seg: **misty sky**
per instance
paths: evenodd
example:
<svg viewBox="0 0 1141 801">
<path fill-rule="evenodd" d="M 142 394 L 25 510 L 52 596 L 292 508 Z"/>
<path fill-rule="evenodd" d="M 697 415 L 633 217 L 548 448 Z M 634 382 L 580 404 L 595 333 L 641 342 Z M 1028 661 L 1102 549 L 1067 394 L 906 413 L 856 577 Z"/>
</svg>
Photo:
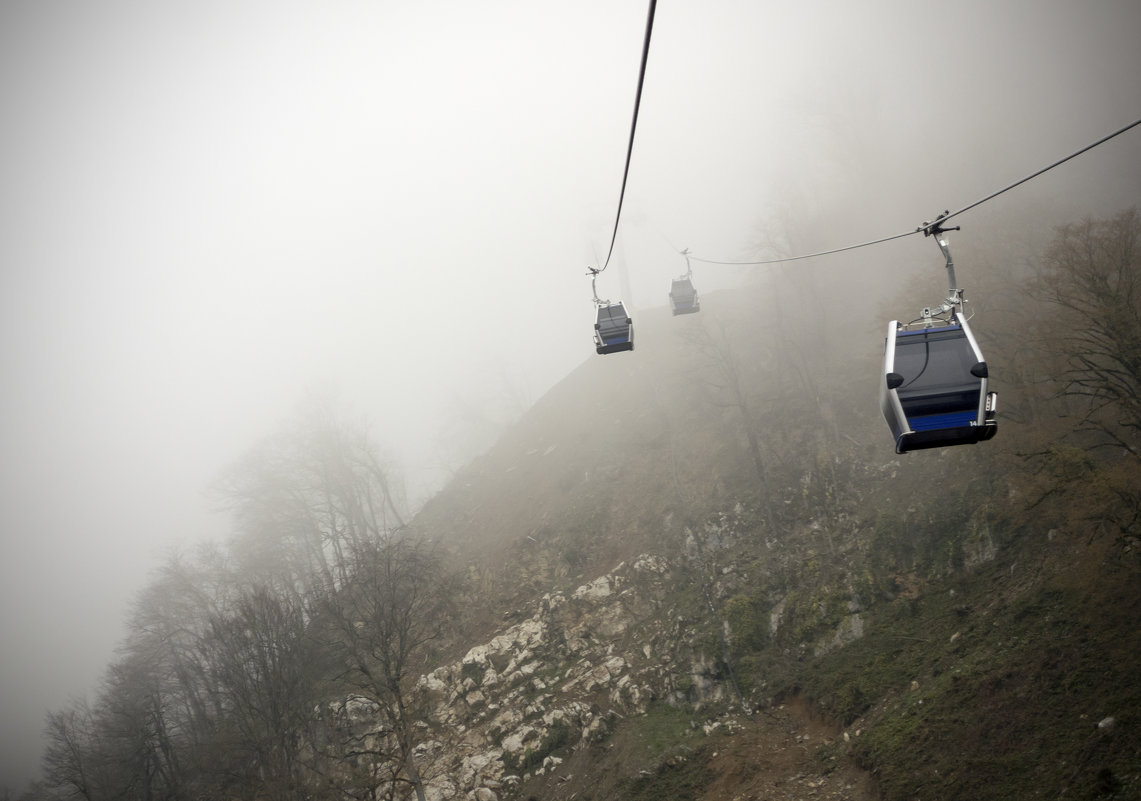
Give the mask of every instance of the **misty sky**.
<svg viewBox="0 0 1141 801">
<path fill-rule="evenodd" d="M 417 499 L 437 487 L 464 452 L 465 426 L 508 419 L 592 354 L 589 264 L 606 254 L 618 198 L 648 4 L 639 0 L 190 2 L 4 0 L 0 7 L 0 786 L 16 788 L 36 772 L 44 713 L 94 690 L 120 636 L 128 603 L 171 547 L 226 535 L 226 520 L 209 512 L 202 492 L 219 471 L 316 395 L 367 421 Z M 1141 4 L 1133 0 L 976 0 L 920 10 L 913 2 L 663 2 L 658 4 L 621 236 L 598 292 L 642 309 L 665 304 L 670 278 L 684 271 L 681 246 L 710 258 L 751 258 L 769 220 L 802 208 L 827 209 L 837 186 L 860 194 L 813 247 L 833 247 L 908 230 L 946 208 L 959 208 L 1141 116 Z M 1087 175 L 1086 192 L 1066 198 L 1081 213 L 1100 213 L 1101 187 L 1141 200 L 1139 129 L 1062 168 Z M 746 280 L 747 270 L 696 265 L 703 292 Z"/>
</svg>

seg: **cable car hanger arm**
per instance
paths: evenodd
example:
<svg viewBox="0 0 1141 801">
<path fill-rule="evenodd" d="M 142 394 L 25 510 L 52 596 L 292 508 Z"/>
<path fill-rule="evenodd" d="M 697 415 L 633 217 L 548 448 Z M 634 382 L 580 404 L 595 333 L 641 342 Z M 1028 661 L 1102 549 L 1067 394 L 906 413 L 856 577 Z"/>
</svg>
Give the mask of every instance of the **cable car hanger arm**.
<svg viewBox="0 0 1141 801">
<path fill-rule="evenodd" d="M 945 210 L 942 214 L 938 215 L 933 222 L 925 222 L 916 231 L 922 230 L 925 236 L 933 236 L 945 258 L 946 268 L 948 272 L 949 289 L 951 298 L 959 298 L 957 302 L 961 302 L 962 289 L 958 289 L 954 269 L 954 265 L 947 240 L 943 235 L 945 232 L 961 230 L 961 226 L 945 227 L 941 223 L 949 218 L 949 211 Z"/>
<path fill-rule="evenodd" d="M 592 277 L 592 289 L 593 301 L 596 305 L 596 306 L 609 305 L 611 301 L 600 299 L 596 290 L 596 282 L 598 274 L 602 271 L 600 269 L 589 266 L 587 268 L 588 272 L 586 274 Z"/>
<path fill-rule="evenodd" d="M 954 264 L 947 239 L 944 234 L 949 231 L 961 230 L 960 226 L 949 227 L 941 224 L 949 218 L 949 211 L 945 210 L 932 221 L 925 221 L 915 232 L 923 232 L 925 236 L 933 236 L 944 257 L 948 277 L 949 293 L 946 299 L 936 307 L 937 311 L 930 307 L 923 308 L 920 319 L 911 322 L 929 321 L 941 314 L 952 312 L 961 315 L 965 310 L 966 300 L 963 296 L 964 290 L 957 285 Z"/>
</svg>

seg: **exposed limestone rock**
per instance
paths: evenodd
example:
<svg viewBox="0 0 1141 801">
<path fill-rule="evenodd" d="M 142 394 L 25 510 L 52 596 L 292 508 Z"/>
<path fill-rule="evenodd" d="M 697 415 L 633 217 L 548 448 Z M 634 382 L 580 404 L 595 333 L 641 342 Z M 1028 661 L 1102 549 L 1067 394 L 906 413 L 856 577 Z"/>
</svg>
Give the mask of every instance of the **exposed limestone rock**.
<svg viewBox="0 0 1141 801">
<path fill-rule="evenodd" d="M 451 734 L 450 742 L 419 752 L 431 800 L 498 799 L 499 791 L 521 778 L 509 775 L 508 766 L 526 765 L 530 754 L 542 754 L 543 760 L 526 771 L 534 775 L 552 771 L 562 762 L 548 750 L 606 738 L 615 716 L 643 713 L 653 697 L 667 697 L 665 673 L 654 659 L 655 649 L 642 643 L 675 640 L 684 629 L 671 623 L 671 632 L 660 629 L 670 618 L 655 616 L 656 604 L 668 591 L 669 562 L 659 557 L 643 556 L 566 594 L 553 592 L 542 597 L 531 616 L 497 634 L 489 642 L 471 647 L 458 663 L 443 666 L 420 678 L 417 686 L 418 702 L 430 708 L 433 725 Z M 624 643 L 624 634 L 633 627 L 641 627 L 638 643 Z M 692 669 L 696 674 L 712 668 L 700 659 Z"/>
<path fill-rule="evenodd" d="M 531 726 L 522 726 L 510 735 L 504 738 L 502 747 L 505 752 L 515 754 L 521 752 L 527 743 L 532 745 L 536 744 L 541 737 L 541 731 Z"/>
<path fill-rule="evenodd" d="M 661 606 L 676 590 L 672 564 L 660 557 L 644 555 L 568 593 L 550 592 L 537 601 L 530 616 L 504 629 L 486 643 L 475 645 L 457 662 L 439 667 L 419 679 L 414 700 L 417 708 L 429 710 L 427 728 L 438 739 L 422 744 L 416 753 L 431 801 L 497 801 L 527 776 L 554 772 L 563 761 L 552 752 L 606 739 L 616 719 L 644 713 L 654 699 L 695 706 L 727 700 L 728 687 L 723 680 L 716 655 L 703 652 L 703 628 L 710 624 Z M 697 534 L 689 535 L 706 554 L 736 537 L 733 520 L 727 517 Z M 822 647 L 838 647 L 863 633 L 858 605 L 849 605 L 850 616 Z M 741 569 L 719 570 L 715 596 L 732 597 L 748 579 Z M 773 632 L 781 624 L 783 600 L 771 612 Z M 359 701 L 352 704 L 353 715 L 368 717 L 371 708 Z"/>
<path fill-rule="evenodd" d="M 770 613 L 770 634 L 775 635 L 783 622 L 786 604 L 786 598 L 782 598 L 773 608 Z"/>
<path fill-rule="evenodd" d="M 817 644 L 815 648 L 815 655 L 821 655 L 862 637 L 864 632 L 864 622 L 859 613 L 853 613 L 843 619 L 832 633 Z"/>
<path fill-rule="evenodd" d="M 457 797 L 458 789 L 455 783 L 445 776 L 440 776 L 434 778 L 427 783 L 425 789 L 425 795 L 426 801 L 448 801 Z"/>
<path fill-rule="evenodd" d="M 593 602 L 598 602 L 610 596 L 612 591 L 611 588 L 611 580 L 609 575 L 603 576 L 588 584 L 580 587 L 576 589 L 573 596 L 575 600 L 587 600 Z"/>
<path fill-rule="evenodd" d="M 333 718 L 355 723 L 375 720 L 379 710 L 379 705 L 373 700 L 359 696 L 349 696 L 341 701 L 328 704 L 329 710 Z"/>
</svg>

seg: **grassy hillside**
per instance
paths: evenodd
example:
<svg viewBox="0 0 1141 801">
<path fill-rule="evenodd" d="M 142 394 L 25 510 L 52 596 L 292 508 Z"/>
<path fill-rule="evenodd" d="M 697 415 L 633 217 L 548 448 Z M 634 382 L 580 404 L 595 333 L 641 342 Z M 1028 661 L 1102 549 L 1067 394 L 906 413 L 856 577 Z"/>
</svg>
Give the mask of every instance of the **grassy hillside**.
<svg viewBox="0 0 1141 801">
<path fill-rule="evenodd" d="M 783 703 L 804 704 L 833 734 L 811 754 L 829 771 L 857 771 L 877 798 L 1127 798 L 1141 791 L 1141 682 L 1137 682 L 1141 588 L 1136 511 L 1141 492 L 1137 457 L 1088 433 L 1082 405 L 1058 397 L 1048 380 L 1065 358 L 1040 332 L 1065 323 L 1017 288 L 1025 276 L 997 273 L 978 277 L 992 312 L 974 322 L 1003 404 L 999 435 L 991 443 L 897 456 L 875 402 L 884 322 L 859 308 L 842 317 L 821 302 L 810 316 L 793 315 L 790 291 L 759 282 L 753 291 L 707 296 L 701 314 L 672 318 L 661 309 L 638 315 L 636 352 L 590 360 L 538 403 L 518 426 L 419 514 L 416 527 L 457 543 L 479 588 L 471 614 L 488 632 L 539 593 L 578 585 L 643 551 L 681 559 L 691 571 L 673 601 L 692 614 L 693 634 L 717 666 L 717 678 L 740 689 L 750 732 Z M 610 748 L 574 755 L 579 771 L 613 778 L 608 788 L 572 785 L 579 798 L 728 798 L 750 786 L 750 752 L 726 765 L 727 745 L 694 744 L 686 724 L 670 734 L 670 712 L 663 710 L 622 724 Z M 570 798 L 570 787 L 545 786 L 534 798 Z M 648 738 L 658 745 L 644 752 L 633 745 Z M 623 776 L 622 763 L 638 764 L 638 773 Z M 820 319 L 844 319 L 844 325 L 818 326 Z"/>
</svg>

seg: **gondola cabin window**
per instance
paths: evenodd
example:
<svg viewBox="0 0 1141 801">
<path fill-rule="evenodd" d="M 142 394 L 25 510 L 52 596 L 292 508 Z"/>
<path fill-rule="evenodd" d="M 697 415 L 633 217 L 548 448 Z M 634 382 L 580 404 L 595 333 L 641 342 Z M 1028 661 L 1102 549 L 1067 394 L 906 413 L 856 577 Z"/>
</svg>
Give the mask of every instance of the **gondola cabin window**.
<svg viewBox="0 0 1141 801">
<path fill-rule="evenodd" d="M 895 372 L 903 377 L 903 382 L 898 388 L 899 397 L 912 428 L 933 426 L 968 425 L 976 419 L 979 406 L 980 380 L 971 371 L 978 363 L 960 327 L 943 328 L 900 333 L 896 339 Z M 937 419 L 923 421 L 931 415 L 938 415 Z"/>
<path fill-rule="evenodd" d="M 634 350 L 632 321 L 621 302 L 599 306 L 595 326 L 595 338 L 596 352 L 600 354 L 612 353 L 627 350 Z"/>
<path fill-rule="evenodd" d="M 884 369 L 880 392 L 881 408 L 895 440 L 897 453 L 905 453 L 914 450 L 976 443 L 993 437 L 996 430 L 995 412 L 996 396 L 987 390 L 988 372 L 987 366 L 965 320 L 955 317 L 951 325 L 908 329 L 892 321 L 885 344 Z"/>
</svg>

